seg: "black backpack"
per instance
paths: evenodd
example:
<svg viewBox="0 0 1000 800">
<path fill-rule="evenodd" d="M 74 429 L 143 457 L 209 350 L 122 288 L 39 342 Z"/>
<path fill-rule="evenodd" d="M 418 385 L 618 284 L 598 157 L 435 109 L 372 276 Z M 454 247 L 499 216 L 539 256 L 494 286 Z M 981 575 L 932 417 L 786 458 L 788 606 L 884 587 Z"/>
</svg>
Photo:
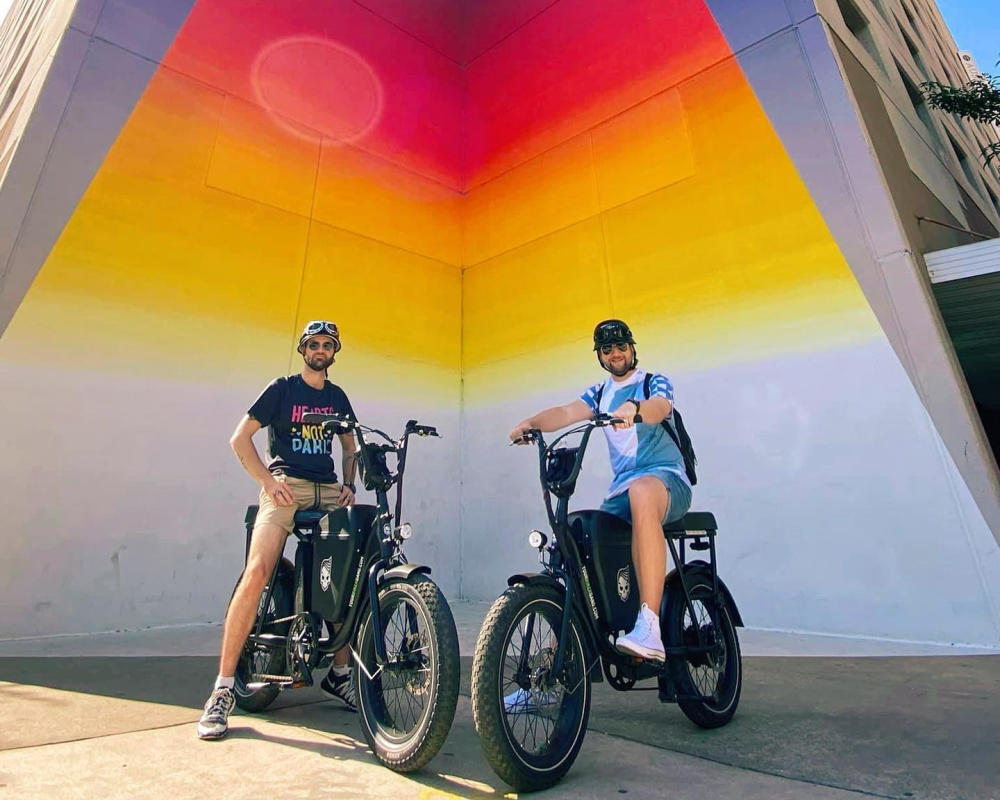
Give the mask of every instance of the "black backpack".
<svg viewBox="0 0 1000 800">
<path fill-rule="evenodd" d="M 680 413 L 675 406 L 672 411 L 673 425 L 668 419 L 664 419 L 661 424 L 681 453 L 684 462 L 685 470 L 689 482 L 693 486 L 697 484 L 696 470 L 697 460 L 690 437 L 687 432 Z M 646 373 L 644 381 L 644 399 L 650 399 L 650 384 L 653 377 L 652 373 Z M 599 409 L 604 387 L 603 382 L 597 392 L 597 405 Z"/>
</svg>

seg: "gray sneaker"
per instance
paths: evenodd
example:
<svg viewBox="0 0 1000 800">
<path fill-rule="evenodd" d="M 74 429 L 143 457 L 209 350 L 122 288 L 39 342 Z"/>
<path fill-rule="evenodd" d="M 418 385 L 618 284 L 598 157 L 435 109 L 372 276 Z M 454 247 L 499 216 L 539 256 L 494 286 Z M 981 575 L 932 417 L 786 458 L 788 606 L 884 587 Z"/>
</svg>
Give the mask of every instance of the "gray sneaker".
<svg viewBox="0 0 1000 800">
<path fill-rule="evenodd" d="M 205 705 L 204 710 L 197 727 L 198 736 L 202 739 L 219 739 L 225 736 L 228 730 L 228 717 L 235 704 L 235 695 L 233 689 L 228 687 L 214 689 Z"/>
<path fill-rule="evenodd" d="M 349 711 L 353 712 L 357 711 L 355 694 L 350 673 L 340 676 L 335 675 L 331 667 L 331 669 L 321 682 L 321 687 L 323 691 L 341 701 L 346 706 Z"/>
</svg>

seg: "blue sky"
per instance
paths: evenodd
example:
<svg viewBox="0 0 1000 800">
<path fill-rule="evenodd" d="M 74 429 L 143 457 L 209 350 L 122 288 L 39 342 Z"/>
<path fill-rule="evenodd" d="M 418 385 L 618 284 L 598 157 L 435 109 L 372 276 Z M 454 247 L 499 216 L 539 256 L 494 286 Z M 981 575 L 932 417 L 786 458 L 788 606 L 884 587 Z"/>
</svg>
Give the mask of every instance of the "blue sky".
<svg viewBox="0 0 1000 800">
<path fill-rule="evenodd" d="M 937 4 L 959 48 L 971 52 L 981 70 L 990 74 L 1000 74 L 1000 69 L 995 64 L 1000 57 L 1000 0 L 937 0 Z"/>
</svg>

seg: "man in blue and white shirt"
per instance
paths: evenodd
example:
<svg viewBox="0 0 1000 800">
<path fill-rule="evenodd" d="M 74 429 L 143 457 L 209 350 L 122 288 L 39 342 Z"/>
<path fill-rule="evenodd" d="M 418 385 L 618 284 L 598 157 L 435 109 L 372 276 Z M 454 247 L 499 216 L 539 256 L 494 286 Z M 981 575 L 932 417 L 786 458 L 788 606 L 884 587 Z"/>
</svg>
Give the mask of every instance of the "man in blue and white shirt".
<svg viewBox="0 0 1000 800">
<path fill-rule="evenodd" d="M 673 389 L 668 377 L 654 372 L 650 378 L 646 397 L 646 372 L 637 368 L 638 362 L 633 335 L 623 320 L 611 319 L 599 323 L 594 330 L 594 346 L 600 365 L 611 374 L 606 380 L 588 388 L 579 398 L 566 405 L 549 408 L 519 423 L 510 434 L 511 441 L 517 441 L 529 430 L 554 431 L 593 417 L 596 413 L 607 413 L 624 421 L 605 429 L 614 477 L 601 508 L 632 524 L 632 553 L 642 605 L 633 630 L 616 641 L 617 650 L 647 659 L 664 660 L 658 613 L 666 571 L 666 546 L 662 524 L 680 519 L 691 505 L 691 487 L 686 476 L 682 453 L 661 424 L 673 412 Z"/>
</svg>

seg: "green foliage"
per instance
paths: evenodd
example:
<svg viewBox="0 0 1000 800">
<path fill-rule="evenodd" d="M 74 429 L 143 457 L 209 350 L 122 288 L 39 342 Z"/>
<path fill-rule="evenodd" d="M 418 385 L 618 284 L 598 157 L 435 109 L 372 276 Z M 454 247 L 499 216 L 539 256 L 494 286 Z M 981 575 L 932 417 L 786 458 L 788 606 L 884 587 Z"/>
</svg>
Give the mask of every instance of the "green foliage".
<svg viewBox="0 0 1000 800">
<path fill-rule="evenodd" d="M 928 103 L 932 107 L 957 116 L 987 124 L 1000 125 L 1000 76 L 985 75 L 982 79 L 972 81 L 958 88 L 935 81 L 922 83 L 921 88 Z M 1000 161 L 1000 144 L 992 144 L 982 151 L 984 162 L 988 164 L 994 160 Z"/>
<path fill-rule="evenodd" d="M 976 80 L 958 88 L 935 82 L 928 82 L 921 85 L 931 106 L 962 117 L 985 123 L 1000 123 L 1000 78 L 987 76 L 988 80 Z"/>
</svg>

